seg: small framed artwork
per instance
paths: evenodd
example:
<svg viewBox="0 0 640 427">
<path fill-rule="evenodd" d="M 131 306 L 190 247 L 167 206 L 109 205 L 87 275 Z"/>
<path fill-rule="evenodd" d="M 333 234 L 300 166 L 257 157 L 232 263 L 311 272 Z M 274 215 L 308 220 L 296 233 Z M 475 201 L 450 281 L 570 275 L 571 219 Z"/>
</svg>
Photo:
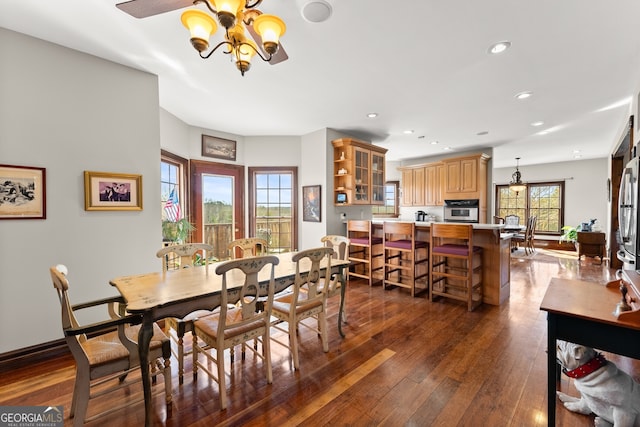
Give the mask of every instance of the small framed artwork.
<svg viewBox="0 0 640 427">
<path fill-rule="evenodd" d="M 312 222 L 321 222 L 321 185 L 314 185 L 312 186 L 303 186 L 303 221 Z"/>
<path fill-rule="evenodd" d="M 0 219 L 46 219 L 46 172 L 45 168 L 22 166 L 4 165 L 0 165 Z"/>
<path fill-rule="evenodd" d="M 142 176 L 133 174 L 110 173 L 86 171 L 84 173 L 85 197 L 85 210 L 89 211 L 98 210 L 113 210 L 117 211 L 130 210 L 142 210 Z"/>
<path fill-rule="evenodd" d="M 236 161 L 236 141 L 211 136 L 202 134 L 202 156 L 207 157 Z"/>
</svg>

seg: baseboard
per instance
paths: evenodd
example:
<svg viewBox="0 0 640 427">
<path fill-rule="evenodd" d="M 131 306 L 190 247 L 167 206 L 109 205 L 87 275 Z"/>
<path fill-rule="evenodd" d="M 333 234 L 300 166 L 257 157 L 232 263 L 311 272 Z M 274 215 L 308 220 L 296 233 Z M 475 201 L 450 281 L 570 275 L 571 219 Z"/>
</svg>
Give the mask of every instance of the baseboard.
<svg viewBox="0 0 640 427">
<path fill-rule="evenodd" d="M 542 239 L 534 238 L 534 247 L 552 250 L 577 251 L 576 250 L 574 243 L 565 241 L 561 241 L 554 239 Z"/>
<path fill-rule="evenodd" d="M 23 367 L 29 366 L 42 361 L 46 361 L 54 357 L 71 356 L 69 349 L 64 339 L 52 341 L 0 354 L 0 374 L 12 370 L 19 369 Z"/>
</svg>

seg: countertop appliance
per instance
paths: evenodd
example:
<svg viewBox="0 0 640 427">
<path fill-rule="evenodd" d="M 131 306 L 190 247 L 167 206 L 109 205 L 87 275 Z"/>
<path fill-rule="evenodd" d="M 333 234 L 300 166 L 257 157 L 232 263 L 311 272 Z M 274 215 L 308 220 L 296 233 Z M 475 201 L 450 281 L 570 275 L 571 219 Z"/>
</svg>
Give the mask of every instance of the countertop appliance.
<svg viewBox="0 0 640 427">
<path fill-rule="evenodd" d="M 620 243 L 620 247 L 617 253 L 617 258 L 623 262 L 623 269 L 637 270 L 640 263 L 640 254 L 638 238 L 638 214 L 639 188 L 638 184 L 639 162 L 639 158 L 633 158 L 626 166 L 623 172 L 619 193 L 619 207 L 618 211 Z"/>
<path fill-rule="evenodd" d="M 420 210 L 415 213 L 415 221 L 426 221 L 426 219 L 427 215 L 425 211 Z"/>
<path fill-rule="evenodd" d="M 444 214 L 443 218 L 444 222 L 479 223 L 479 199 L 460 199 L 458 200 L 444 200 Z"/>
</svg>

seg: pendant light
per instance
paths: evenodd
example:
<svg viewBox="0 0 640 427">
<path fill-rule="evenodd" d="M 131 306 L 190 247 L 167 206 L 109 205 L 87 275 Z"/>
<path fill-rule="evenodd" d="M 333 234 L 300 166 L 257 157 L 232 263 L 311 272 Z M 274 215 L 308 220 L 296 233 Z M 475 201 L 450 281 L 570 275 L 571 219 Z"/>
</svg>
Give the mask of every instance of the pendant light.
<svg viewBox="0 0 640 427">
<path fill-rule="evenodd" d="M 520 157 L 516 157 L 517 164 L 516 167 L 516 171 L 512 175 L 512 180 L 509 185 L 510 190 L 515 191 L 517 197 L 519 192 L 527 190 L 526 184 L 523 183 L 521 179 L 521 174 L 519 170 L 519 163 Z"/>
</svg>

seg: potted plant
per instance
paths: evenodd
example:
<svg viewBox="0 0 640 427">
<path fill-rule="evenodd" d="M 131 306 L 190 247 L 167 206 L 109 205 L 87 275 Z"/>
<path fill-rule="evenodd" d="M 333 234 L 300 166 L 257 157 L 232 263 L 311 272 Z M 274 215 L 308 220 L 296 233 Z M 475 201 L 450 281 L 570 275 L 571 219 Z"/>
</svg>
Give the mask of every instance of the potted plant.
<svg viewBox="0 0 640 427">
<path fill-rule="evenodd" d="M 166 220 L 162 222 L 163 241 L 173 242 L 180 243 L 185 243 L 188 239 L 191 232 L 196 229 L 189 221 L 187 218 L 183 218 L 177 221 L 170 221 Z"/>
<path fill-rule="evenodd" d="M 575 227 L 571 226 L 563 226 L 561 230 L 563 231 L 563 235 L 560 238 L 560 242 L 564 242 L 564 241 L 572 243 L 575 243 L 577 240 L 577 234 L 579 230 L 578 226 Z"/>
</svg>

